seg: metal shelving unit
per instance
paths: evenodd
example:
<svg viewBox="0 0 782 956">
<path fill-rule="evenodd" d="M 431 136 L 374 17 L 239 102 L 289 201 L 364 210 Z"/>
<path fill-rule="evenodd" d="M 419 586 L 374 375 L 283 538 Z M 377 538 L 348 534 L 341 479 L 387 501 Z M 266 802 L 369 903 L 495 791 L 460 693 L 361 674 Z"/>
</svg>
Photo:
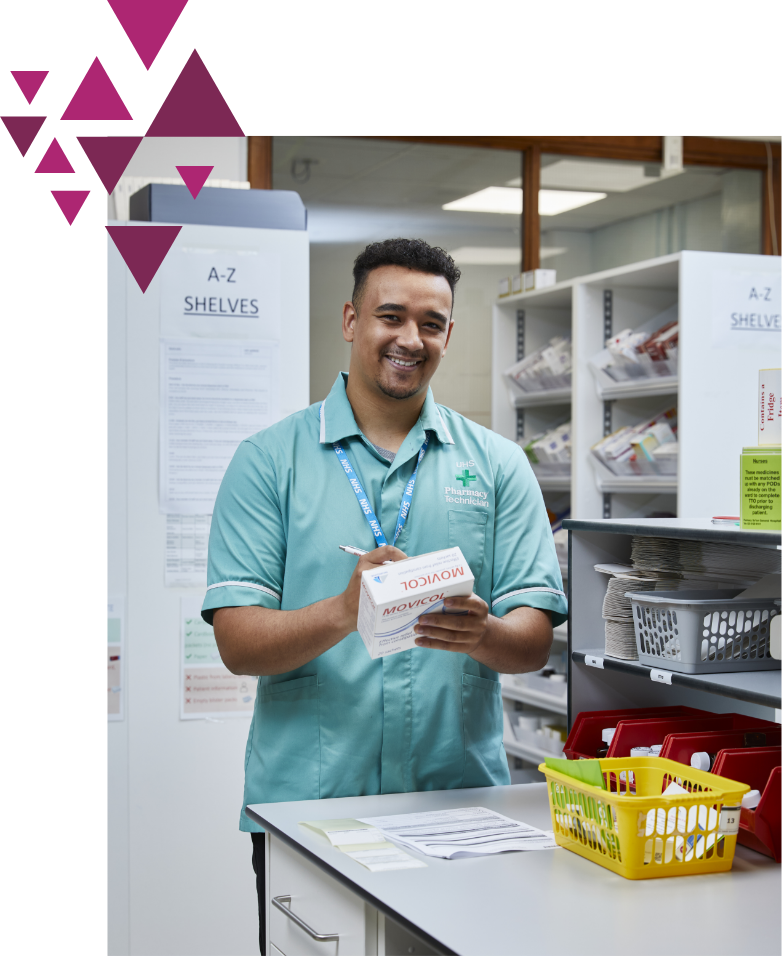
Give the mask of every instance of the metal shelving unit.
<svg viewBox="0 0 782 956">
<path fill-rule="evenodd" d="M 600 669 L 614 670 L 641 679 L 650 679 L 673 686 L 687 687 L 736 700 L 751 702 L 778 709 L 782 707 L 782 698 L 780 694 L 780 671 L 776 670 L 693 675 L 680 673 L 662 668 L 652 668 L 637 661 L 628 661 L 606 656 L 603 647 L 572 651 L 572 661 Z"/>
<path fill-rule="evenodd" d="M 605 579 L 593 566 L 599 563 L 629 564 L 632 537 L 636 535 L 765 547 L 779 554 L 782 549 L 779 533 L 741 530 L 734 527 L 713 526 L 710 520 L 659 519 L 591 520 L 565 519 L 564 525 L 570 533 L 570 576 L 569 585 L 570 621 L 568 692 L 569 726 L 578 712 L 626 707 L 688 705 L 717 713 L 737 712 L 779 721 L 782 717 L 782 673 L 779 669 L 708 674 L 683 674 L 661 667 L 653 668 L 639 662 L 622 660 L 605 656 L 604 624 L 601 607 L 606 588 Z"/>
</svg>

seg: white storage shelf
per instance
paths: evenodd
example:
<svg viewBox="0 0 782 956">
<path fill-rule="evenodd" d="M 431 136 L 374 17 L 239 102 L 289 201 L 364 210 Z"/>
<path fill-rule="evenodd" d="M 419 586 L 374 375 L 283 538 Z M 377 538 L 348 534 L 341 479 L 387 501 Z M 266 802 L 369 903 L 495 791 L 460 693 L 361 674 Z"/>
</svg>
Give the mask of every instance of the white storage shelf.
<svg viewBox="0 0 782 956">
<path fill-rule="evenodd" d="M 679 376 L 671 376 L 662 378 L 628 382 L 617 382 L 612 385 L 602 385 L 596 384 L 597 397 L 603 401 L 622 399 L 677 395 L 679 388 Z"/>
<path fill-rule="evenodd" d="M 524 745 L 515 740 L 506 739 L 503 740 L 504 749 L 509 756 L 513 756 L 537 764 L 543 763 L 546 757 L 556 756 L 553 752 Z"/>
<path fill-rule="evenodd" d="M 503 698 L 528 704 L 551 713 L 567 716 L 567 695 L 557 696 L 543 693 L 516 683 L 502 685 L 502 694 Z"/>
<path fill-rule="evenodd" d="M 518 312 L 523 309 L 525 355 L 557 335 L 570 335 L 573 345 L 571 402 L 572 474 L 568 489 L 562 479 L 540 481 L 543 493 L 570 491 L 571 516 L 581 519 L 599 518 L 608 510 L 613 517 L 641 517 L 654 512 L 672 512 L 687 516 L 735 513 L 739 496 L 737 450 L 753 441 L 757 369 L 767 364 L 768 347 L 717 347 L 712 331 L 715 321 L 714 290 L 726 281 L 762 281 L 764 276 L 778 275 L 778 260 L 764 256 L 686 251 L 565 281 L 552 287 L 497 300 L 494 308 L 493 343 L 492 428 L 510 439 L 517 439 L 517 410 L 525 411 L 525 437 L 556 423 L 553 395 L 518 400 L 510 395 L 501 373 L 517 359 Z M 679 375 L 670 377 L 598 384 L 588 364 L 604 347 L 607 318 L 613 332 L 637 327 L 677 303 L 680 323 Z M 592 446 L 603 437 L 607 411 L 611 430 L 643 421 L 673 404 L 678 406 L 679 447 L 679 476 L 605 476 L 593 468 Z"/>
<path fill-rule="evenodd" d="M 570 533 L 571 579 L 569 583 L 571 624 L 568 686 L 570 726 L 574 715 L 582 711 L 649 706 L 686 705 L 714 712 L 738 712 L 777 721 L 782 702 L 782 672 L 775 670 L 706 674 L 685 674 L 672 671 L 662 666 L 653 668 L 637 661 L 626 661 L 606 656 L 602 604 L 606 586 L 604 577 L 593 566 L 600 563 L 629 564 L 632 536 L 639 535 L 766 547 L 778 553 L 780 546 L 780 534 L 745 531 L 735 528 L 712 525 L 710 520 L 662 519 L 589 520 L 567 519 L 563 524 Z"/>
<path fill-rule="evenodd" d="M 538 406 L 567 405 L 571 405 L 572 387 L 544 390 L 532 392 L 528 392 L 522 395 L 517 392 L 513 394 L 513 405 L 517 408 L 528 408 Z"/>
</svg>

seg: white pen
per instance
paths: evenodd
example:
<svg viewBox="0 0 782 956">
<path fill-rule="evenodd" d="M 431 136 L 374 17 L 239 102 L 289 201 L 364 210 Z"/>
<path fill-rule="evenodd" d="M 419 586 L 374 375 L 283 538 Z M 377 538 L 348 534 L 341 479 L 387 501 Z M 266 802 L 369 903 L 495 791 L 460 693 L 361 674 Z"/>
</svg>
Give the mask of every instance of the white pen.
<svg viewBox="0 0 782 956">
<path fill-rule="evenodd" d="M 345 552 L 352 555 L 359 556 L 363 556 L 369 552 L 365 550 L 351 546 L 340 545 L 339 548 Z M 395 563 L 392 561 L 386 561 L 382 563 L 385 565 Z"/>
<path fill-rule="evenodd" d="M 367 551 L 362 549 L 351 546 L 340 545 L 339 548 L 345 552 L 357 556 L 362 556 L 368 553 Z"/>
</svg>

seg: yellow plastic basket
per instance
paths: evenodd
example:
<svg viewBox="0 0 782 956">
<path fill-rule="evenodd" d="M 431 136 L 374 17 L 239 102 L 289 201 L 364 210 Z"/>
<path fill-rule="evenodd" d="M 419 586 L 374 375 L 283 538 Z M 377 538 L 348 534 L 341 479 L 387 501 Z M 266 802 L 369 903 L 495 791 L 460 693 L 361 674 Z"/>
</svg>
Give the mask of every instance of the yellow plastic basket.
<svg viewBox="0 0 782 956">
<path fill-rule="evenodd" d="M 739 824 L 741 798 L 750 789 L 747 785 L 659 757 L 606 758 L 599 761 L 606 789 L 586 784 L 541 764 L 538 769 L 546 776 L 554 836 L 558 844 L 629 879 L 641 879 L 726 871 L 732 867 Z M 673 782 L 687 790 L 686 794 L 662 796 L 663 792 Z"/>
</svg>

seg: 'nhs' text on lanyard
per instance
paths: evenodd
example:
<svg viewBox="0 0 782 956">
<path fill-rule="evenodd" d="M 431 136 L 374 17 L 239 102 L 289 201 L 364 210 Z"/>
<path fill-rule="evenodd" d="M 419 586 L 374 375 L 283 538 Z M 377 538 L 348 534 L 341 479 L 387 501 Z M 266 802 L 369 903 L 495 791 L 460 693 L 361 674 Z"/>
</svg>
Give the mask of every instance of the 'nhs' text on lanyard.
<svg viewBox="0 0 782 956">
<path fill-rule="evenodd" d="M 334 443 L 333 448 L 349 480 L 376 541 L 376 546 L 383 546 L 388 543 L 381 526 L 360 483 L 347 455 L 341 445 Z M 412 501 L 413 493 L 419 467 L 428 447 L 429 439 L 427 434 L 419 452 L 414 472 L 405 487 L 401 503 L 393 540 L 395 545 L 407 519 Z"/>
</svg>

